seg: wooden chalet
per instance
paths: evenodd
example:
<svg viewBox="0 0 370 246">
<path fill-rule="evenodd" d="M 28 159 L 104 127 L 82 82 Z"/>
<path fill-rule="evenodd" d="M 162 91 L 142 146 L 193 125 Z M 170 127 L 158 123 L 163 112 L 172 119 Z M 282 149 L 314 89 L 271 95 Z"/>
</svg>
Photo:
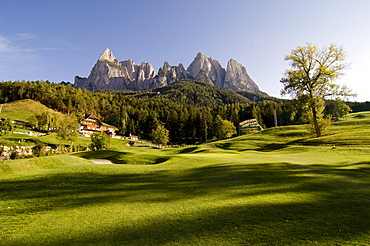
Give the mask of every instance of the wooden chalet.
<svg viewBox="0 0 370 246">
<path fill-rule="evenodd" d="M 264 130 L 260 125 L 256 119 L 250 119 L 239 123 L 239 133 L 242 134 L 246 134 L 250 133 Z"/>
<path fill-rule="evenodd" d="M 91 114 L 81 122 L 79 128 L 79 134 L 82 136 L 86 136 L 90 137 L 92 135 L 97 132 L 104 132 L 108 134 L 111 137 L 115 136 L 115 130 L 117 130 L 117 128 L 113 126 L 107 124 L 101 121 L 95 116 Z"/>
</svg>

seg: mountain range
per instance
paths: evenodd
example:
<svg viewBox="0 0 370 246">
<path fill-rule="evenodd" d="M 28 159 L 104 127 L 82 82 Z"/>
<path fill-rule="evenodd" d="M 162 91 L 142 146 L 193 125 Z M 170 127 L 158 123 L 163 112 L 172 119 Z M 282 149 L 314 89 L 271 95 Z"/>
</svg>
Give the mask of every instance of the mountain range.
<svg viewBox="0 0 370 246">
<path fill-rule="evenodd" d="M 185 79 L 191 79 L 201 81 L 220 87 L 235 91 L 248 91 L 260 93 L 258 86 L 249 76 L 245 67 L 234 59 L 230 59 L 225 70 L 218 61 L 212 58 L 207 57 L 200 51 L 186 70 L 181 63 L 177 66 L 172 66 L 166 61 L 157 73 L 150 63 L 143 62 L 139 65 L 134 63 L 132 60 L 118 61 L 110 49 L 106 49 L 101 55 L 92 69 L 90 75 L 86 78 L 75 76 L 74 88 L 84 88 L 90 90 L 101 90 L 105 89 L 114 90 L 131 90 L 135 91 L 151 89 L 162 86 L 170 85 L 177 81 Z"/>
</svg>

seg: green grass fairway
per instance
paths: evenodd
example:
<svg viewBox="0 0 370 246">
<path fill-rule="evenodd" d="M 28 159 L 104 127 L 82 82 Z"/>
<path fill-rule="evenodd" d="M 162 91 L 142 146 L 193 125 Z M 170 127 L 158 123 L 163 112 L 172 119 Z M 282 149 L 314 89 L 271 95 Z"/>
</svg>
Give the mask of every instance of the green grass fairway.
<svg viewBox="0 0 370 246">
<path fill-rule="evenodd" d="M 0 245 L 306 245 L 370 245 L 370 134 L 369 113 L 363 117 L 353 115 L 346 120 L 335 123 L 328 135 L 321 138 L 311 138 L 305 131 L 305 126 L 281 127 L 250 135 L 203 145 L 184 148 L 159 150 L 146 148 L 130 148 L 26 159 L 0 162 Z M 89 159 L 108 159 L 117 164 L 93 164 Z"/>
</svg>

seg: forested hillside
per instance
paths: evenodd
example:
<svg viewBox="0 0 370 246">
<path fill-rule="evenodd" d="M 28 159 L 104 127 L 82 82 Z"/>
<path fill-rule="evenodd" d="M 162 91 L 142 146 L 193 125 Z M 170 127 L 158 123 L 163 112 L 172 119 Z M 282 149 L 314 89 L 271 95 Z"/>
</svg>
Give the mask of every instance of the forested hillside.
<svg viewBox="0 0 370 246">
<path fill-rule="evenodd" d="M 162 125 L 169 130 L 171 143 L 199 143 L 216 138 L 217 124 L 217 118 L 230 121 L 236 126 L 241 121 L 252 118 L 257 118 L 264 127 L 274 127 L 274 112 L 276 108 L 278 125 L 284 125 L 302 123 L 300 111 L 296 112 L 292 118 L 292 112 L 295 112 L 295 102 L 289 100 L 278 102 L 267 100 L 259 102 L 253 102 L 234 92 L 200 82 L 187 80 L 168 86 L 140 92 L 124 91 L 102 91 L 94 92 L 83 89 L 75 89 L 70 85 L 56 84 L 42 81 L 22 82 L 0 82 L 0 103 L 5 103 L 23 99 L 32 99 L 41 103 L 50 108 L 66 114 L 75 115 L 80 121 L 88 114 L 93 113 L 107 123 L 116 126 L 119 130 L 119 134 L 126 135 L 132 134 L 144 139 L 150 139 L 151 131 L 158 125 Z"/>
<path fill-rule="evenodd" d="M 168 99 L 172 101 L 185 104 L 208 107 L 214 107 L 218 105 L 241 103 L 248 103 L 251 101 L 235 92 L 221 87 L 217 87 L 208 83 L 199 81 L 189 80 L 181 80 L 183 81 L 176 82 L 170 85 L 144 91 L 131 91 L 124 93 L 119 93 L 125 95 L 130 95 L 134 96 L 138 98 L 163 98 Z"/>
</svg>

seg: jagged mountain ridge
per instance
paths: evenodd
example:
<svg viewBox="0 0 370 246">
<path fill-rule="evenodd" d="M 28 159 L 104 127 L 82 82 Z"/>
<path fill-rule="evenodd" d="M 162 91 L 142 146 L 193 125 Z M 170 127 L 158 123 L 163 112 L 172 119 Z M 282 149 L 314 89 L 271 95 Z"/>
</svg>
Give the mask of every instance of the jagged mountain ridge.
<svg viewBox="0 0 370 246">
<path fill-rule="evenodd" d="M 249 76 L 245 67 L 233 59 L 228 62 L 227 69 L 223 68 L 217 60 L 210 58 L 199 52 L 187 69 L 180 63 L 178 66 L 171 66 L 168 62 L 164 62 L 164 66 L 160 68 L 157 74 L 152 65 L 144 61 L 140 65 L 136 64 L 131 60 L 127 60 L 119 62 L 115 57 L 110 49 L 106 49 L 101 55 L 92 69 L 90 75 L 86 78 L 75 76 L 74 88 L 85 88 L 89 90 L 100 90 L 104 89 L 117 90 L 135 90 L 133 91 L 152 89 L 161 86 L 169 85 L 177 81 L 184 79 L 191 79 L 206 82 L 219 87 L 223 87 L 235 91 L 250 91 L 260 93 L 258 86 Z"/>
</svg>

